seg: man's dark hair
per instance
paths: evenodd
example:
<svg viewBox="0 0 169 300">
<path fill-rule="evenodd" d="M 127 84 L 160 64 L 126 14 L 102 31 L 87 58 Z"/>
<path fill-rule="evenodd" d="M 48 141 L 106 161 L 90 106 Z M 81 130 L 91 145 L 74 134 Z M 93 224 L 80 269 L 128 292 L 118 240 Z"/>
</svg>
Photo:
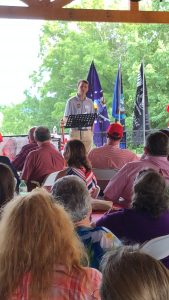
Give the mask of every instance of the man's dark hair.
<svg viewBox="0 0 169 300">
<path fill-rule="evenodd" d="M 36 128 L 35 133 L 35 139 L 36 141 L 43 142 L 51 139 L 51 135 L 49 129 L 47 127 L 43 126 L 40 126 Z"/>
<path fill-rule="evenodd" d="M 169 146 L 169 139 L 167 135 L 162 132 L 158 131 L 159 132 L 151 133 L 147 138 L 146 143 L 146 147 L 148 151 L 149 154 L 153 156 L 168 156 Z"/>
<path fill-rule="evenodd" d="M 80 79 L 77 84 L 77 87 L 79 87 L 80 83 L 84 83 L 88 85 L 89 85 L 89 82 L 87 80 L 81 79 Z"/>
</svg>

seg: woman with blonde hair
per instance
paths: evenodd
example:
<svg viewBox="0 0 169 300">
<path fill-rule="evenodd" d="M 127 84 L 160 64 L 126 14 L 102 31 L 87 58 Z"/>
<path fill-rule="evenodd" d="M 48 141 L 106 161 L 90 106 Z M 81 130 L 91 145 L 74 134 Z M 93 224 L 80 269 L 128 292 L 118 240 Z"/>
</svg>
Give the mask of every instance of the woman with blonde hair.
<svg viewBox="0 0 169 300">
<path fill-rule="evenodd" d="M 38 189 L 33 191 L 26 196 L 17 198 L 11 201 L 5 206 L 0 224 L 0 299 L 7 300 L 70 300 L 79 299 L 77 300 L 91 299 L 95 289 L 99 288 L 101 274 L 97 270 L 82 267 L 81 262 L 84 257 L 84 252 L 83 247 L 75 233 L 73 224 L 68 215 L 60 205 L 54 203 L 52 198 L 46 191 Z M 100 299 L 99 296 L 95 299 Z"/>
<path fill-rule="evenodd" d="M 169 300 L 169 272 L 162 263 L 156 260 L 150 256 L 141 252 L 130 247 L 125 247 L 112 252 L 108 253 L 104 258 L 102 265 L 103 276 L 102 280 L 101 291 L 100 290 L 102 300 Z"/>
</svg>

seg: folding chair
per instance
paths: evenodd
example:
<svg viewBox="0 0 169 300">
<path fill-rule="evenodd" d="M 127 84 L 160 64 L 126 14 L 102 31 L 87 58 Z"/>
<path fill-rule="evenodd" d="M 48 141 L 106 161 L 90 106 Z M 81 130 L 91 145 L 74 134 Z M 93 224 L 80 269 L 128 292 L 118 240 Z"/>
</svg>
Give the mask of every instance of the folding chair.
<svg viewBox="0 0 169 300">
<path fill-rule="evenodd" d="M 56 177 L 58 173 L 58 171 L 54 172 L 50 174 L 47 176 L 42 184 L 42 188 L 43 187 L 46 189 L 50 192 L 53 185 L 54 185 Z"/>
<path fill-rule="evenodd" d="M 92 169 L 94 174 L 95 174 L 98 184 L 99 185 L 101 190 L 103 191 L 107 185 L 109 181 L 118 171 L 118 169 L 112 169 L 108 168 L 104 169 L 98 168 L 94 168 Z"/>
<path fill-rule="evenodd" d="M 150 240 L 142 245 L 140 250 L 145 253 L 148 254 L 158 260 L 160 260 L 166 258 L 168 255 L 169 257 L 169 235 L 164 235 L 166 236 L 161 236 Z"/>
</svg>

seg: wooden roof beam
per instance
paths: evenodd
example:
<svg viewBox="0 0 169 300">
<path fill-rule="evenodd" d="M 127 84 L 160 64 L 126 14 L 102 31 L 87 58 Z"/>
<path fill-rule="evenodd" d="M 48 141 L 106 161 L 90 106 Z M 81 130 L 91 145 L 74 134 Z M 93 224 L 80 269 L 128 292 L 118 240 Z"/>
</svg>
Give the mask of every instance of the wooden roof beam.
<svg viewBox="0 0 169 300">
<path fill-rule="evenodd" d="M 34 6 L 39 5 L 39 1 L 37 0 L 19 0 L 29 6 Z"/>
<path fill-rule="evenodd" d="M 19 7 L 4 6 L 0 6 L 0 18 L 6 18 L 29 19 L 33 19 L 52 20 L 75 21 L 103 22 L 136 23 L 154 23 L 169 24 L 169 12 L 141 11 L 135 11 L 133 14 L 133 11 L 108 10 L 79 9 L 75 9 L 65 8 L 57 9 L 50 7 L 49 8 L 41 6 Z"/>
<path fill-rule="evenodd" d="M 75 0 L 56 0 L 52 2 L 51 1 L 51 5 L 56 8 L 61 8 L 69 4 Z"/>
</svg>

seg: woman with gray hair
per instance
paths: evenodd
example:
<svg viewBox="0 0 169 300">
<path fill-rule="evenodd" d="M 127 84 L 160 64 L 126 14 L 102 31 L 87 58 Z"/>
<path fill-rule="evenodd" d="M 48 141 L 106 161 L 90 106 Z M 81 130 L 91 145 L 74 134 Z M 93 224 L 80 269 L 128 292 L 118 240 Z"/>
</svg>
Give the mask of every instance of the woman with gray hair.
<svg viewBox="0 0 169 300">
<path fill-rule="evenodd" d="M 63 205 L 66 211 L 70 214 L 72 219 L 74 223 L 78 234 L 80 238 L 84 244 L 88 254 L 90 266 L 98 269 L 103 255 L 108 249 L 115 248 L 121 245 L 121 242 L 107 229 L 103 227 L 98 227 L 92 228 L 90 224 L 90 217 L 92 212 L 91 203 L 91 197 L 87 189 L 85 183 L 81 179 L 74 175 L 66 176 L 57 180 L 54 185 L 52 190 L 52 194 L 55 200 Z"/>
<path fill-rule="evenodd" d="M 150 169 L 140 171 L 135 180 L 133 188 L 132 207 L 128 209 L 124 209 L 116 212 L 112 212 L 104 216 L 96 222 L 96 226 L 105 226 L 114 233 L 119 239 L 123 239 L 127 244 L 132 244 L 137 243 L 141 244 L 152 239 L 169 234 L 169 198 L 168 187 L 163 176 L 159 173 L 154 170 Z M 162 260 L 166 267 L 169 268 L 169 256 Z"/>
</svg>

